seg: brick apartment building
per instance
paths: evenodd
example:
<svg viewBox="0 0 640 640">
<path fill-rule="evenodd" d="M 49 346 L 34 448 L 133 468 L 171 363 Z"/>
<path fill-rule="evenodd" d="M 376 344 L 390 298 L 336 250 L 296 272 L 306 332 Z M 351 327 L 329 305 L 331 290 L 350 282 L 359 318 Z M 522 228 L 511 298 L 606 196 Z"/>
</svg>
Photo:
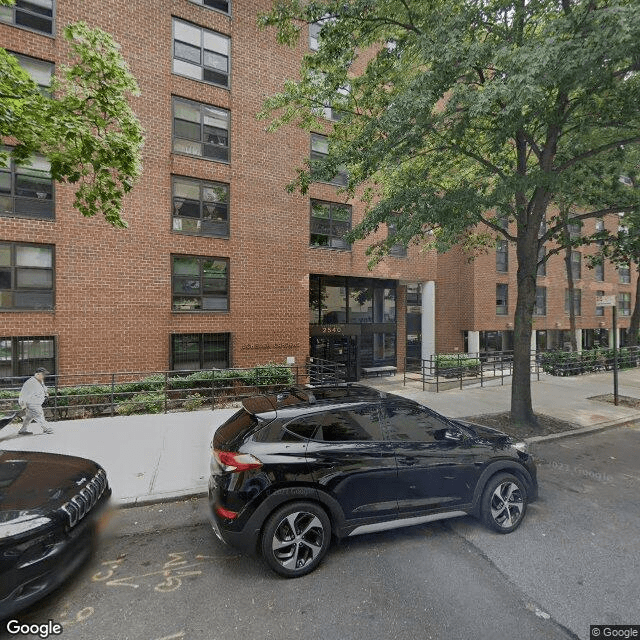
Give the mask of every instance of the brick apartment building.
<svg viewBox="0 0 640 640">
<path fill-rule="evenodd" d="M 19 0 L 15 7 L 0 7 L 0 45 L 14 53 L 41 85 L 47 85 L 56 65 L 66 62 L 66 46 L 60 35 L 65 24 L 81 20 L 112 33 L 142 91 L 132 104 L 146 131 L 143 176 L 124 204 L 128 230 L 113 230 L 101 219 L 84 219 L 72 208 L 73 188 L 51 182 L 45 158 L 34 158 L 31 167 L 0 167 L 0 376 L 28 374 L 36 363 L 62 374 L 97 371 L 153 371 L 251 365 L 285 361 L 303 363 L 310 354 L 344 363 L 349 377 L 358 379 L 363 366 L 403 365 L 405 355 L 511 348 L 515 287 L 515 250 L 498 247 L 470 262 L 458 249 L 439 256 L 414 246 L 396 251 L 372 271 L 367 270 L 366 243 L 347 246 L 342 234 L 363 217 L 363 205 L 338 193 L 340 174 L 330 183 L 314 183 L 307 197 L 284 190 L 305 158 L 327 152 L 322 131 L 310 134 L 289 126 L 271 135 L 255 117 L 265 97 L 280 90 L 285 79 L 297 77 L 301 56 L 315 45 L 314 30 L 294 50 L 276 45 L 273 33 L 256 28 L 257 12 L 269 9 L 270 0 L 158 0 L 152 5 L 134 0 Z M 586 347 L 609 342 L 610 312 L 595 307 L 596 292 L 616 294 L 620 303 L 622 336 L 632 302 L 634 277 L 607 264 L 603 275 L 587 268 L 584 255 L 576 256 L 576 287 L 580 291 L 579 342 Z M 565 308 L 566 277 L 561 257 L 555 256 L 541 277 L 535 333 L 539 349 L 564 345 L 569 324 Z M 618 225 L 615 215 L 603 223 Z"/>
</svg>

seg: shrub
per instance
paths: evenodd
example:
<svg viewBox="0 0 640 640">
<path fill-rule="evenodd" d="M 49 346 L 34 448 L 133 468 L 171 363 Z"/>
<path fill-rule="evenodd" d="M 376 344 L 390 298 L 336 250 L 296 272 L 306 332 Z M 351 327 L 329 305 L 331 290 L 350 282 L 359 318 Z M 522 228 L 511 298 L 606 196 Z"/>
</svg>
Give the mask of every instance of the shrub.
<svg viewBox="0 0 640 640">
<path fill-rule="evenodd" d="M 186 399 L 183 404 L 183 408 L 187 411 L 193 411 L 198 409 L 206 402 L 206 398 L 198 393 L 196 393 L 187 395 Z"/>
<path fill-rule="evenodd" d="M 120 415 L 145 414 L 154 414 L 161 413 L 164 408 L 164 393 L 141 393 L 123 401 L 117 405 L 116 412 Z"/>
</svg>

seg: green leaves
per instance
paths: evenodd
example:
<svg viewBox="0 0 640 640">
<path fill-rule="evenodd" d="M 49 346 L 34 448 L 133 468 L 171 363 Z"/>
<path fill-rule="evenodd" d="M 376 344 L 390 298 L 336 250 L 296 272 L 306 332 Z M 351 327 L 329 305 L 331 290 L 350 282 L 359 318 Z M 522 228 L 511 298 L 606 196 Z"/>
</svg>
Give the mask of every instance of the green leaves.
<svg viewBox="0 0 640 640">
<path fill-rule="evenodd" d="M 270 119 L 271 130 L 290 123 L 312 131 L 326 131 L 330 138 L 329 155 L 316 170 L 325 178 L 337 167 L 346 167 L 351 179 L 346 192 L 353 197 L 359 187 L 376 182 L 381 186 L 369 201 L 366 220 L 352 231 L 352 239 L 365 237 L 392 216 L 400 238 L 423 240 L 425 229 L 438 228 L 441 248 L 468 236 L 468 227 L 485 222 L 487 211 L 497 211 L 516 220 L 521 233 L 538 228 L 550 205 L 570 202 L 584 214 L 633 208 L 639 201 L 638 194 L 622 189 L 617 181 L 621 164 L 640 140 L 640 14 L 631 0 L 573 1 L 562 4 L 555 0 L 474 2 L 467 0 L 331 0 L 301 3 L 296 0 L 280 0 L 260 21 L 263 26 L 275 27 L 280 41 L 291 45 L 307 34 L 307 25 L 320 22 L 319 49 L 304 55 L 299 80 L 287 82 L 281 93 L 266 100 L 261 116 Z M 344 115 L 338 122 L 328 122 L 319 107 L 336 105 L 340 86 L 351 87 L 342 104 Z M 291 187 L 306 191 L 313 178 L 309 166 L 302 166 Z M 380 246 L 372 252 L 382 258 L 385 247 Z"/>
<path fill-rule="evenodd" d="M 11 154 L 18 161 L 40 152 L 50 160 L 52 177 L 56 180 L 78 185 L 75 194 L 74 206 L 87 218 L 100 213 L 110 225 L 120 228 L 128 226 L 122 216 L 124 196 L 132 189 L 141 172 L 142 127 L 128 102 L 129 96 L 140 95 L 137 83 L 128 70 L 117 45 L 110 35 L 99 29 L 90 29 L 84 22 L 65 26 L 64 34 L 72 50 L 72 64 L 58 69 L 52 88 L 52 97 L 42 96 L 34 82 L 21 70 L 14 57 L 0 48 L 0 93 L 8 98 L 0 100 L 0 134 L 18 140 Z"/>
</svg>

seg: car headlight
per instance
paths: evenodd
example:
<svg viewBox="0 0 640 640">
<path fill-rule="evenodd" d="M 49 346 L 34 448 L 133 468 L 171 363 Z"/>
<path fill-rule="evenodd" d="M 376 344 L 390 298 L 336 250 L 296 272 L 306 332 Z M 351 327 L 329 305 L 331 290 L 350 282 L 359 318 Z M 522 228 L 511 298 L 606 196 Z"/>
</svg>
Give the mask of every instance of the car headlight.
<svg viewBox="0 0 640 640">
<path fill-rule="evenodd" d="M 513 444 L 512 443 L 513 448 L 522 453 L 528 453 L 528 445 L 525 441 L 521 441 Z"/>
</svg>

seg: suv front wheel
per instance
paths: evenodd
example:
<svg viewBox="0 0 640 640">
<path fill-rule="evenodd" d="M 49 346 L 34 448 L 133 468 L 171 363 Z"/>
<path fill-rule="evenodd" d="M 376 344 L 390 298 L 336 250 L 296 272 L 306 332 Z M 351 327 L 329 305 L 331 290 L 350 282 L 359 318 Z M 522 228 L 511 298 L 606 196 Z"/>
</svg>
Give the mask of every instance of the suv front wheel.
<svg viewBox="0 0 640 640">
<path fill-rule="evenodd" d="M 485 525 L 491 529 L 503 534 L 510 533 L 518 527 L 525 515 L 527 504 L 527 494 L 523 483 L 514 475 L 507 473 L 499 473 L 489 480 L 484 490 L 481 505 L 481 518 Z"/>
<path fill-rule="evenodd" d="M 264 527 L 261 542 L 262 556 L 270 568 L 277 573 L 288 578 L 300 577 L 309 573 L 317 567 L 326 553 L 330 543 L 331 533 L 331 524 L 325 511 L 318 505 L 312 502 L 301 501 L 284 505 L 278 509 L 268 518 Z"/>
</svg>

